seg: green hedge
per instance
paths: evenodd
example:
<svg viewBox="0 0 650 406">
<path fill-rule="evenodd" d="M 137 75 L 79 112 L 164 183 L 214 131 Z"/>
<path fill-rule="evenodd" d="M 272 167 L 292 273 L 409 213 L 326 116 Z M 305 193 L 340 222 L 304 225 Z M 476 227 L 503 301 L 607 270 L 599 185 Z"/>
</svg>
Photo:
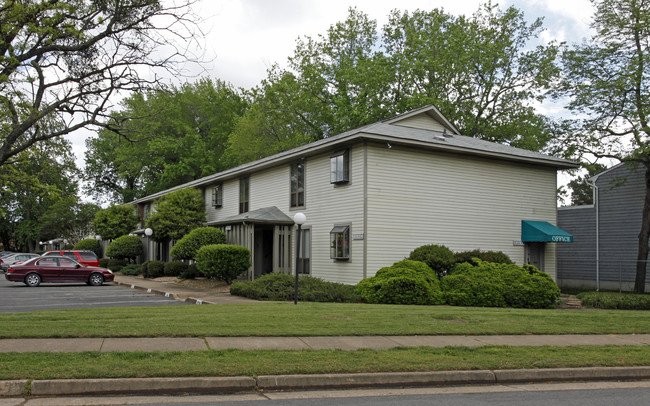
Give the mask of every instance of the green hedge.
<svg viewBox="0 0 650 406">
<path fill-rule="evenodd" d="M 650 310 L 650 295 L 646 294 L 618 293 L 612 292 L 582 292 L 577 295 L 577 298 L 581 300 L 583 306 L 588 307 L 606 309 L 635 310 Z"/>
<path fill-rule="evenodd" d="M 179 261 L 175 261 L 171 262 L 166 262 L 164 265 L 164 276 L 172 276 L 179 277 L 182 273 L 187 271 L 189 265 L 183 262 Z"/>
<path fill-rule="evenodd" d="M 170 254 L 173 258 L 180 260 L 194 260 L 199 249 L 203 246 L 217 244 L 226 244 L 226 236 L 224 232 L 213 227 L 199 227 L 191 231 L 178 241 L 171 249 Z"/>
<path fill-rule="evenodd" d="M 143 244 L 139 236 L 132 235 L 124 235 L 113 240 L 109 245 L 106 251 L 106 256 L 112 258 L 133 260 L 137 257 L 143 254 L 144 250 Z"/>
<path fill-rule="evenodd" d="M 80 241 L 74 245 L 73 249 L 78 250 L 88 250 L 92 251 L 96 254 L 98 258 L 102 258 L 102 250 L 101 245 L 99 241 L 95 239 L 90 238 L 86 239 Z"/>
<path fill-rule="evenodd" d="M 99 258 L 99 266 L 107 269 L 110 258 Z"/>
<path fill-rule="evenodd" d="M 107 266 L 106 267 L 112 271 L 116 272 L 120 271 L 127 265 L 127 261 L 123 259 L 110 258 L 107 262 Z"/>
<path fill-rule="evenodd" d="M 165 263 L 162 261 L 146 261 L 142 266 L 142 271 L 145 278 L 156 278 L 164 275 L 164 267 Z"/>
<path fill-rule="evenodd" d="M 262 276 L 254 281 L 237 281 L 233 282 L 230 288 L 230 293 L 233 295 L 246 297 L 258 300 L 293 301 L 295 293 L 295 276 L 286 274 L 276 273 L 272 273 Z M 298 301 L 321 302 L 330 302 L 351 303 L 360 302 L 361 298 L 354 292 L 354 286 L 331 282 L 327 282 L 320 279 L 307 276 L 299 276 L 299 288 Z"/>
<path fill-rule="evenodd" d="M 536 308 L 552 308 L 557 305 L 560 295 L 560 290 L 550 276 L 530 265 L 519 266 L 511 264 L 501 264 L 485 262 L 478 260 L 478 265 L 474 266 L 469 263 L 458 264 L 452 275 L 448 275 L 441 280 L 442 291 L 446 302 L 451 305 L 462 306 L 497 307 Z"/>
<path fill-rule="evenodd" d="M 196 257 L 198 270 L 208 277 L 223 281 L 229 284 L 251 266 L 250 259 L 250 250 L 243 246 L 223 244 L 202 246 L 198 251 Z"/>
<path fill-rule="evenodd" d="M 141 272 L 141 265 L 133 264 L 128 264 L 122 268 L 120 272 L 124 275 L 131 276 L 136 276 L 140 274 Z"/>
<path fill-rule="evenodd" d="M 476 258 L 482 261 L 494 263 L 513 264 L 513 262 L 508 255 L 500 251 L 483 251 L 476 249 L 477 250 L 458 252 L 454 254 L 455 262 L 458 263 L 468 262 L 474 265 L 479 265 L 474 259 Z"/>
<path fill-rule="evenodd" d="M 436 272 L 439 278 L 440 278 L 452 271 L 456 261 L 455 260 L 454 253 L 448 248 L 442 245 L 430 244 L 432 245 L 425 245 L 417 248 L 409 254 L 409 259 L 423 262 Z"/>
<path fill-rule="evenodd" d="M 201 274 L 198 270 L 196 263 L 192 263 L 194 264 L 189 265 L 186 270 L 180 273 L 178 277 L 181 279 L 194 279 L 199 276 L 201 276 Z"/>
<path fill-rule="evenodd" d="M 356 286 L 355 291 L 366 302 L 371 303 L 394 304 L 413 304 L 420 305 L 439 304 L 443 303 L 443 299 L 439 281 L 435 272 L 425 263 L 411 260 L 402 260 L 389 267 L 383 268 L 377 271 L 374 277 L 364 279 Z"/>
</svg>

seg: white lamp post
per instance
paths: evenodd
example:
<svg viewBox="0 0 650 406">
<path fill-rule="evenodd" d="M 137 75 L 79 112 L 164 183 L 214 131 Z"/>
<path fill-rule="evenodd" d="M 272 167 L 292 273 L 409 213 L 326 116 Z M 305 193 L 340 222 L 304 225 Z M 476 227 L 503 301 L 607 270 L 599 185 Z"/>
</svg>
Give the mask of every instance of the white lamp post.
<svg viewBox="0 0 650 406">
<path fill-rule="evenodd" d="M 299 274 L 298 276 L 299 260 L 300 253 L 301 233 L 301 226 L 306 222 L 306 216 L 302 213 L 296 213 L 293 218 L 295 223 L 298 227 L 297 232 L 296 255 L 295 283 L 294 304 L 297 304 L 298 296 L 298 282 Z"/>
</svg>

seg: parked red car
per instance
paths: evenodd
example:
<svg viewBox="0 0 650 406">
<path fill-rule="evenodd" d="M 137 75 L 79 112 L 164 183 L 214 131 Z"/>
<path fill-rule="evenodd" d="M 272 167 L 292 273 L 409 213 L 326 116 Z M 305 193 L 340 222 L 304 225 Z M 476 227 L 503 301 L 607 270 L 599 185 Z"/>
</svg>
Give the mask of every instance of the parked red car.
<svg viewBox="0 0 650 406">
<path fill-rule="evenodd" d="M 99 261 L 96 255 L 93 251 L 85 250 L 57 250 L 55 251 L 49 251 L 43 254 L 43 256 L 47 256 L 52 255 L 69 257 L 76 261 L 82 264 L 90 266 L 99 266 Z"/>
<path fill-rule="evenodd" d="M 6 279 L 13 282 L 21 282 L 28 286 L 33 287 L 38 286 L 41 282 L 46 283 L 60 283 L 83 282 L 93 286 L 99 286 L 106 282 L 114 281 L 114 276 L 112 271 L 104 268 L 88 266 L 79 263 L 67 257 L 50 255 L 31 259 L 20 264 L 12 265 L 5 274 Z"/>
</svg>

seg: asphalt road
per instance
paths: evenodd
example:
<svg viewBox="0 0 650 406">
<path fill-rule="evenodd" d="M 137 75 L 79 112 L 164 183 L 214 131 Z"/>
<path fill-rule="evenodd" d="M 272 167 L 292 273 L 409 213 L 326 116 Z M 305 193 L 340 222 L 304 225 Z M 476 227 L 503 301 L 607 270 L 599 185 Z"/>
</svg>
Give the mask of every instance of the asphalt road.
<svg viewBox="0 0 650 406">
<path fill-rule="evenodd" d="M 118 307 L 173 305 L 180 305 L 187 304 L 173 299 L 137 291 L 109 283 L 97 287 L 84 284 L 49 284 L 45 283 L 31 288 L 21 283 L 6 281 L 4 273 L 0 273 L 0 313 L 25 312 L 40 310 L 83 308 Z"/>
<path fill-rule="evenodd" d="M 150 396 L 69 398 L 7 399 L 6 406 L 55 406 L 87 404 L 95 406 L 134 405 L 145 406 L 149 405 L 200 406 L 212 405 L 227 406 L 244 406 L 248 405 L 269 406 L 332 406 L 423 406 L 427 405 L 454 406 L 493 406 L 497 405 L 514 406 L 547 406 L 551 405 L 576 406 L 609 406 L 613 405 L 646 406 L 650 395 L 650 382 L 640 382 L 607 382 L 482 386 L 450 387 L 432 388 L 388 389 L 276 392 L 226 395 L 180 396 Z M 0 405 L 5 405 L 0 398 Z"/>
</svg>

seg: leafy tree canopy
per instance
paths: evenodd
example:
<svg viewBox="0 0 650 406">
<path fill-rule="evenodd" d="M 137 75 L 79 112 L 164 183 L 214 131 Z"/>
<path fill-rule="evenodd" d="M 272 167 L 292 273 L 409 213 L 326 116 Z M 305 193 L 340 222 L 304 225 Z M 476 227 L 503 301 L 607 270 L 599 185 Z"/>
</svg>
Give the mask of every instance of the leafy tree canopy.
<svg viewBox="0 0 650 406">
<path fill-rule="evenodd" d="M 203 225 L 206 220 L 205 204 L 200 190 L 191 188 L 183 188 L 165 195 L 154 202 L 155 210 L 147 220 L 147 227 L 152 229 L 153 233 L 151 238 L 155 241 L 161 242 L 180 239 L 192 230 Z"/>
<path fill-rule="evenodd" d="M 95 232 L 104 240 L 114 240 L 133 231 L 137 226 L 140 220 L 133 206 L 123 205 L 115 205 L 98 211 L 93 222 Z"/>
<path fill-rule="evenodd" d="M 167 2 L 152 0 L 115 0 L 17 1 L 5 0 L 0 6 L 0 166 L 10 163 L 22 152 L 37 143 L 64 135 L 90 125 L 109 126 L 116 129 L 116 123 L 105 120 L 117 93 L 148 88 L 159 80 L 155 73 L 161 70 L 179 75 L 175 62 L 189 61 L 186 45 L 195 38 L 193 31 L 197 18 L 191 15 L 190 7 L 194 0 Z M 47 123 L 58 123 L 55 128 Z"/>
<path fill-rule="evenodd" d="M 90 180 L 85 191 L 98 198 L 105 196 L 116 202 L 126 202 L 197 179 L 228 168 L 223 156 L 229 136 L 246 107 L 246 102 L 240 93 L 221 81 L 204 79 L 192 84 L 185 84 L 178 88 L 160 88 L 151 92 L 135 94 L 123 101 L 121 112 L 113 114 L 113 120 L 121 122 L 120 134 L 108 130 L 101 131 L 98 136 L 87 140 L 87 148 L 85 175 Z M 119 134 L 128 135 L 128 140 Z"/>
</svg>

